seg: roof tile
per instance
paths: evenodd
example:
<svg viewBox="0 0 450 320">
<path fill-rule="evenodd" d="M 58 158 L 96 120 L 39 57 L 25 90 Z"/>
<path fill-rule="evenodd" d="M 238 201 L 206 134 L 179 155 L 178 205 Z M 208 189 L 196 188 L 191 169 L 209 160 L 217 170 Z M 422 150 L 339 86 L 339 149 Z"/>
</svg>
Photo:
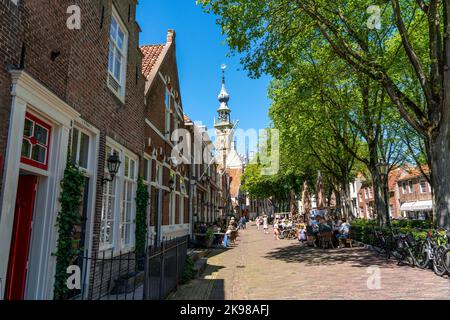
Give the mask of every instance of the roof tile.
<svg viewBox="0 0 450 320">
<path fill-rule="evenodd" d="M 162 52 L 165 46 L 166 45 L 143 45 L 145 46 L 141 46 L 141 50 L 144 55 L 144 57 L 142 61 L 142 72 L 146 78 L 149 76 L 158 59 Z"/>
</svg>

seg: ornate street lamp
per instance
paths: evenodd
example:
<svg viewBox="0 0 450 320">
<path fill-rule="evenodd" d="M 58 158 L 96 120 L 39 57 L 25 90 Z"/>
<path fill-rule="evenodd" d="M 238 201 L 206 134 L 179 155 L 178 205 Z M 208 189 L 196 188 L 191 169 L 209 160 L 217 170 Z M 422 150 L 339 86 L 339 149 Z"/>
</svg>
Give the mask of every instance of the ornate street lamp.
<svg viewBox="0 0 450 320">
<path fill-rule="evenodd" d="M 379 169 L 380 174 L 385 178 L 387 176 L 388 172 L 389 165 L 388 165 L 384 159 L 380 159 L 379 164 L 378 162 L 377 166 Z"/>
<path fill-rule="evenodd" d="M 102 180 L 102 184 L 106 183 L 107 182 L 112 182 L 117 174 L 121 164 L 120 158 L 116 151 L 113 154 L 108 156 L 107 162 L 107 166 L 110 178 L 103 178 Z"/>
</svg>

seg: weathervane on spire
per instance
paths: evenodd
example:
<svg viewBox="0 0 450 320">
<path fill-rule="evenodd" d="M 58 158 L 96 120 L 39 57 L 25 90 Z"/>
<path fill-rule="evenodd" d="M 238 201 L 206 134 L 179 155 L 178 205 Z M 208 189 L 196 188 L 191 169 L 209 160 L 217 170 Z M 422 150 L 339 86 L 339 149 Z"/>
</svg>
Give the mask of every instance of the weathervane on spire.
<svg viewBox="0 0 450 320">
<path fill-rule="evenodd" d="M 219 122 L 215 123 L 215 127 L 220 130 L 225 129 L 230 129 L 232 125 L 230 121 L 230 115 L 231 111 L 228 106 L 228 102 L 230 98 L 230 96 L 227 91 L 226 89 L 225 82 L 225 71 L 227 67 L 225 63 L 221 65 L 222 75 L 222 87 L 220 93 L 218 97 L 220 104 L 218 111 L 218 121 Z"/>
<path fill-rule="evenodd" d="M 222 74 L 222 83 L 225 83 L 225 71 L 227 67 L 227 66 L 226 64 L 222 64 L 221 66 Z"/>
</svg>

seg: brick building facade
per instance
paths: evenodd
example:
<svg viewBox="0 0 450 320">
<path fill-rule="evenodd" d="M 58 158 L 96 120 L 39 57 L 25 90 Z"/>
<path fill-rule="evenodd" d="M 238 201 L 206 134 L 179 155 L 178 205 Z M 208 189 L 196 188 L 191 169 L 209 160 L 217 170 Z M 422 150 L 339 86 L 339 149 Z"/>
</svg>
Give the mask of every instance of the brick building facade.
<svg viewBox="0 0 450 320">
<path fill-rule="evenodd" d="M 189 197 L 190 175 L 190 165 L 180 158 L 180 164 L 172 156 L 172 151 L 178 142 L 177 130 L 186 130 L 177 69 L 176 54 L 175 31 L 169 30 L 167 37 L 167 43 L 163 45 L 148 45 L 140 47 L 144 55 L 143 64 L 143 70 L 146 81 L 145 94 L 146 98 L 145 121 L 146 125 L 145 132 L 145 160 L 147 174 L 145 178 L 149 186 L 151 200 L 150 217 L 151 233 L 159 238 L 166 237 L 175 237 L 190 234 L 189 226 L 190 218 L 189 213 L 190 201 Z"/>
<path fill-rule="evenodd" d="M 407 166 L 394 168 L 389 174 L 388 182 L 389 198 L 389 209 L 391 218 L 396 219 L 408 218 L 409 219 L 425 219 L 431 217 L 432 207 L 432 195 L 430 185 L 420 169 Z M 374 218 L 375 208 L 374 191 L 370 180 L 364 180 L 358 194 L 358 206 L 359 210 L 358 215 L 359 218 L 370 219 Z M 427 174 L 429 168 L 424 166 L 423 171 Z"/>
<path fill-rule="evenodd" d="M 396 202 L 399 216 L 412 219 L 429 219 L 432 215 L 432 191 L 429 183 L 424 174 L 428 174 L 429 170 L 428 167 L 423 167 L 423 172 L 417 168 L 406 167 L 401 172 L 396 182 L 397 195 Z"/>
<path fill-rule="evenodd" d="M 166 44 L 139 47 L 140 28 L 136 20 L 137 0 L 64 0 L 38 1 L 0 0 L 0 54 L 3 59 L 0 68 L 0 259 L 0 299 L 52 299 L 56 264 L 55 256 L 58 234 L 56 221 L 60 208 L 61 181 L 68 161 L 79 167 L 85 177 L 79 223 L 75 227 L 75 239 L 83 256 L 113 258 L 134 252 L 137 183 L 139 175 L 143 178 L 150 195 L 147 221 L 149 244 L 164 237 L 176 237 L 194 233 L 194 222 L 211 223 L 231 211 L 230 176 L 211 161 L 203 159 L 202 154 L 213 154 L 213 147 L 205 127 L 194 123 L 184 114 L 176 60 L 175 31 L 168 31 Z M 75 259 L 82 272 L 84 293 L 107 293 L 109 284 L 93 276 L 100 269 L 113 277 L 121 268 L 114 265 L 82 263 Z M 191 150 L 195 150 L 195 133 L 200 136 L 200 147 L 187 156 L 192 161 L 184 163 L 173 157 L 172 150 L 181 140 L 173 133 L 182 128 L 191 134 Z M 116 156 L 121 160 L 116 175 L 110 175 L 107 161 Z M 81 23 L 78 29 L 76 24 L 78 17 Z"/>
<path fill-rule="evenodd" d="M 4 58 L 0 71 L 0 109 L 2 122 L 0 126 L 0 155 L 3 160 L 0 227 L 0 260 L 9 262 L 0 265 L 0 278 L 3 282 L 1 297 L 17 299 L 51 299 L 53 291 L 56 241 L 57 237 L 56 219 L 59 209 L 60 182 L 62 178 L 69 150 L 72 156 L 70 160 L 77 164 L 85 173 L 85 184 L 82 211 L 83 222 L 80 226 L 80 245 L 88 256 L 106 248 L 114 255 L 134 248 L 134 195 L 136 191 L 136 182 L 144 152 L 144 79 L 141 74 L 142 54 L 138 46 L 140 29 L 135 19 L 136 1 L 101 0 L 53 1 L 21 1 L 1 0 L 0 5 L 1 24 L 9 26 L 0 30 L 1 50 Z M 113 182 L 102 183 L 102 179 L 109 176 L 105 164 L 108 154 L 117 151 L 122 164 Z M 77 11 L 67 11 L 74 3 L 81 11 L 81 29 L 70 29 L 66 22 Z M 18 225 L 17 216 L 28 211 L 28 224 Z M 29 245 L 14 235 L 23 229 L 30 240 Z M 12 246 L 19 246 L 20 251 L 12 251 Z M 19 276 L 11 277 L 13 269 Z"/>
</svg>

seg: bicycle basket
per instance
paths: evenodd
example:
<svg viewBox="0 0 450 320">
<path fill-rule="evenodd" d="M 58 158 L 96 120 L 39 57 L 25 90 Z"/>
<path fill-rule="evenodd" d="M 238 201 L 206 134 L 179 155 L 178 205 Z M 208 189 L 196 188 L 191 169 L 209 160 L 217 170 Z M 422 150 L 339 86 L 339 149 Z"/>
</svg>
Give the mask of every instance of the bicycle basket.
<svg viewBox="0 0 450 320">
<path fill-rule="evenodd" d="M 403 249 L 404 247 L 404 242 L 402 238 L 401 237 L 397 237 L 395 240 L 396 244 L 398 249 Z"/>
</svg>

